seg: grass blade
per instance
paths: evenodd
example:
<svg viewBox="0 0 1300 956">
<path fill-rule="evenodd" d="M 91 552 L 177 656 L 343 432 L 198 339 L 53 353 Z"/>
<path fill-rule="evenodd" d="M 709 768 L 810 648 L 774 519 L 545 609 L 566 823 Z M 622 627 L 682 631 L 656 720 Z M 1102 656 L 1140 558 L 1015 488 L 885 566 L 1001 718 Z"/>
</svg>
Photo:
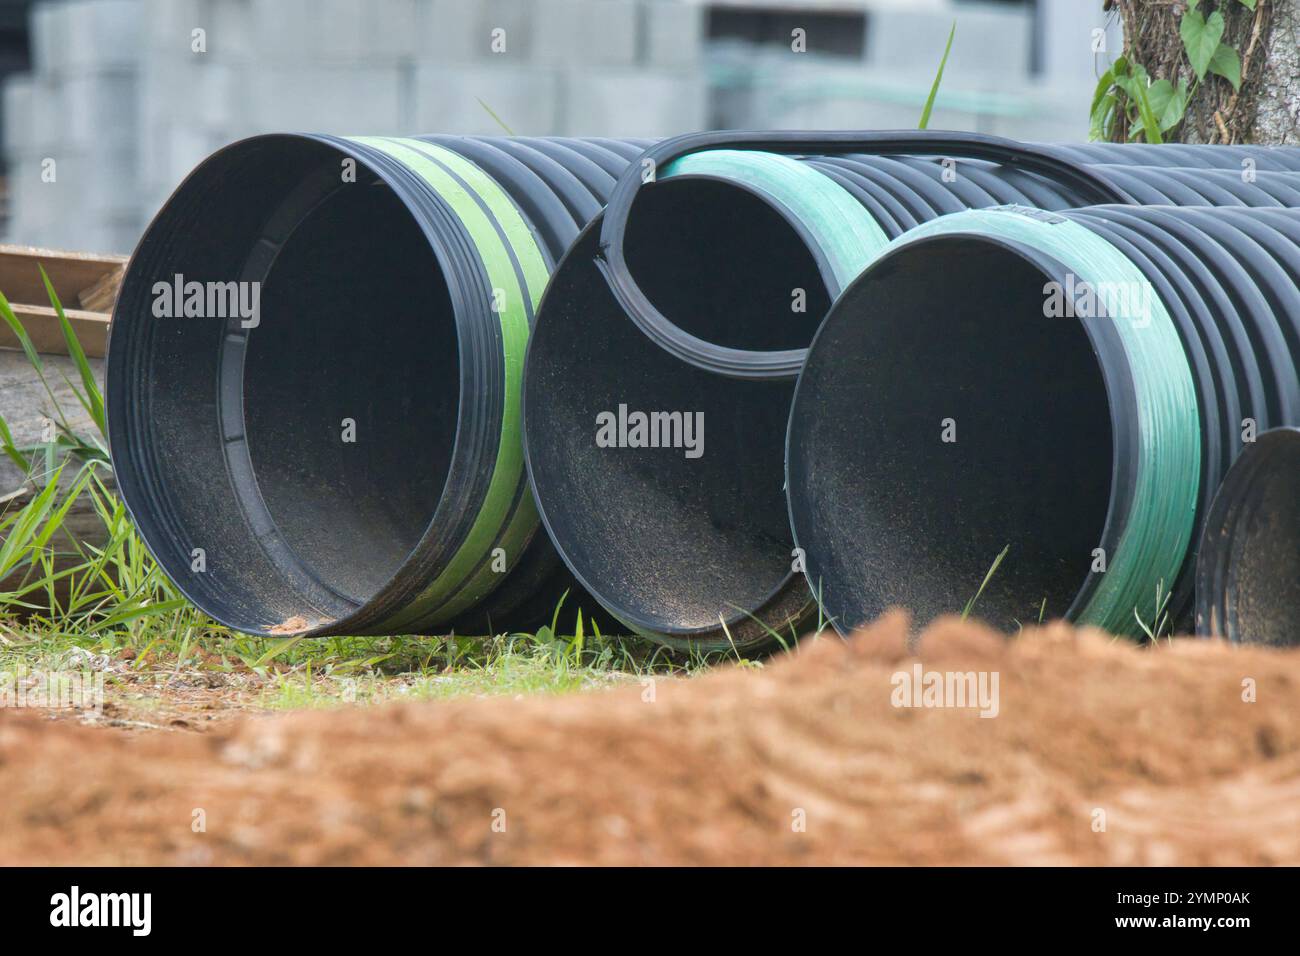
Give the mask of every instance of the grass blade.
<svg viewBox="0 0 1300 956">
<path fill-rule="evenodd" d="M 918 125 L 918 129 L 923 130 L 927 129 L 935 101 L 940 87 L 955 35 L 956 21 L 952 25 L 945 49 Z"/>
</svg>

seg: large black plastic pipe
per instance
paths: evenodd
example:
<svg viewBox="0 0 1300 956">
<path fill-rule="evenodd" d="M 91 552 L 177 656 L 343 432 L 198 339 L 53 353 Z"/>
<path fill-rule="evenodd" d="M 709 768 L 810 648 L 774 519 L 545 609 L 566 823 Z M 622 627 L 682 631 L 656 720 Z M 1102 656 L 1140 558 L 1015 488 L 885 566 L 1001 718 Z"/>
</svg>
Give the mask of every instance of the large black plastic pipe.
<svg viewBox="0 0 1300 956">
<path fill-rule="evenodd" d="M 1206 520 L 1197 565 L 1197 634 L 1223 637 L 1233 642 L 1293 647 L 1300 644 L 1300 502 L 1300 428 L 1281 428 L 1268 431 L 1249 444 L 1227 475 Z"/>
<path fill-rule="evenodd" d="M 963 608 L 1004 546 L 1011 548 L 979 601 L 980 612 L 1001 627 L 1034 619 L 1040 610 L 1132 633 L 1155 619 L 1156 592 L 1173 595 L 1166 608 L 1179 623 L 1189 608 L 1196 541 L 1215 491 L 1246 438 L 1278 424 L 1300 424 L 1300 210 L 1110 206 L 1070 211 L 1047 217 L 1011 209 L 942 219 L 895 243 L 838 299 L 818 333 L 795 394 L 787 447 L 788 498 L 795 539 L 806 552 L 808 575 L 838 627 L 847 631 L 895 603 L 911 608 L 922 618 Z M 1045 318 L 1047 284 L 1083 290 L 1090 282 L 1079 265 L 1095 261 L 1100 247 L 1118 288 L 1140 276 L 1140 289 L 1168 320 L 1166 338 L 1114 339 L 1121 320 L 1113 316 Z M 1043 232 L 1046 222 L 1071 224 L 1073 245 L 1066 251 L 1006 238 L 1006 217 Z M 1149 385 L 1178 370 L 1187 388 Z M 1102 607 L 1097 595 L 1105 588 L 1127 596 Z M 944 442 L 939 429 L 951 417 L 956 441 Z M 1103 571 L 1095 566 L 1097 549 L 1110 558 Z M 1171 512 L 1155 513 L 1174 501 L 1186 501 Z"/>
<path fill-rule="evenodd" d="M 715 182 L 712 194 L 678 176 L 642 184 L 634 174 L 623 179 L 608 216 L 625 216 L 623 227 L 599 218 L 561 264 L 541 307 L 525 380 L 525 433 L 528 463 L 542 518 L 567 564 L 608 611 L 641 633 L 677 647 L 755 647 L 798 630 L 815 612 L 786 523 L 783 473 L 777 454 L 798 365 L 827 302 L 839 292 L 827 254 L 787 204 L 733 182 Z M 1270 186 L 1234 196 L 1226 182 L 1241 179 L 1232 169 L 1215 169 L 1219 152 L 1179 151 L 1181 157 L 1206 156 L 1190 191 L 1172 171 L 1123 163 L 1128 147 L 1109 150 L 1108 165 L 1088 166 L 1078 159 L 987 137 L 901 134 L 784 135 L 736 133 L 692 136 L 655 145 L 643 158 L 659 170 L 672 169 L 674 159 L 708 147 L 779 148 L 834 182 L 861 205 L 888 238 L 950 211 L 1011 202 L 1063 210 L 1099 197 L 1131 199 L 1130 188 L 1165 201 L 1275 203 L 1274 191 L 1300 193 L 1300 177 L 1258 164 Z M 699 461 L 659 449 L 601 449 L 594 442 L 596 416 L 623 405 L 632 410 L 705 411 L 707 449 Z M 660 313 L 658 326 L 628 304 L 629 287 Z M 693 188 L 689 209 L 674 211 L 666 193 Z M 806 312 L 791 311 L 792 290 L 806 295 Z M 626 243 L 622 268 L 610 251 Z"/>
<path fill-rule="evenodd" d="M 274 135 L 245 140 L 215 153 L 187 178 L 150 225 L 129 263 L 112 324 L 107 380 L 110 438 L 119 487 L 144 540 L 168 575 L 199 607 L 232 628 L 260 634 L 303 635 L 503 630 L 546 620 L 571 580 L 541 531 L 523 470 L 518 407 L 525 341 L 550 269 L 640 149 L 636 142 L 431 138 L 427 140 Z M 255 314 L 225 314 L 204 305 L 205 296 L 227 285 L 261 298 Z M 160 314 L 172 288 L 201 290 L 193 314 Z"/>
</svg>

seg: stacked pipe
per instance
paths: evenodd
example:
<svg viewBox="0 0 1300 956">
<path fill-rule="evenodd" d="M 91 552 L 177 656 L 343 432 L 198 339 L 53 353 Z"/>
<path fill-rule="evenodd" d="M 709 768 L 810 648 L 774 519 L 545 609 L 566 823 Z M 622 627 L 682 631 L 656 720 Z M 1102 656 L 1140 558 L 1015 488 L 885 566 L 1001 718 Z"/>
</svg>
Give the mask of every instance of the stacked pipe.
<svg viewBox="0 0 1300 956">
<path fill-rule="evenodd" d="M 1197 633 L 1221 636 L 1233 641 L 1290 647 L 1300 642 L 1296 623 L 1300 610 L 1300 429 L 1285 427 L 1267 431 L 1247 447 L 1227 475 L 1205 523 L 1196 572 Z"/>
<path fill-rule="evenodd" d="M 786 516 L 781 459 L 793 382 L 817 327 L 839 294 L 906 232 L 949 213 L 1010 203 L 1057 211 L 1103 203 L 1300 206 L 1300 162 L 1290 150 L 1028 146 L 988 137 L 926 134 L 739 134 L 686 137 L 649 147 L 645 141 L 435 137 L 400 139 L 265 135 L 226 148 L 197 168 L 157 216 L 133 257 L 115 313 L 108 374 L 110 433 L 120 486 L 140 532 L 166 572 L 202 608 L 232 627 L 261 634 L 419 633 L 523 627 L 545 618 L 575 577 L 602 607 L 632 629 L 673 645 L 758 647 L 816 613 Z M 594 417 L 630 409 L 706 413 L 707 455 L 632 448 L 595 452 Z M 152 313 L 162 287 L 258 282 L 259 317 L 203 314 L 168 322 Z M 565 565 L 537 526 L 539 511 Z M 525 449 L 537 510 L 524 482 Z"/>
<path fill-rule="evenodd" d="M 1085 163 L 1069 147 L 1031 148 L 979 136 L 731 133 L 694 135 L 655 145 L 641 158 L 671 176 L 717 177 L 747 186 L 690 214 L 670 207 L 661 182 L 648 186 L 625 176 L 604 216 L 588 227 L 558 269 L 540 310 L 525 382 L 525 443 L 534 490 L 550 536 L 577 577 L 610 613 L 641 634 L 675 646 L 745 649 L 795 637 L 819 614 L 840 622 L 811 544 L 791 536 L 786 500 L 817 473 L 784 475 L 781 462 L 793 389 L 814 329 L 844 288 L 896 237 L 921 224 L 967 208 L 1012 202 L 1058 210 L 1101 202 L 1134 201 L 1122 183 L 1168 203 L 1281 206 L 1297 197 L 1296 150 L 1178 148 L 1179 161 L 1200 166 L 1182 181 L 1167 167 Z M 709 452 L 696 458 L 648 447 L 610 452 L 592 442 L 593 421 L 618 409 L 705 412 Z M 837 472 L 846 500 L 863 493 L 887 509 L 893 503 Z M 1129 147 L 1091 147 L 1089 159 L 1130 157 Z M 841 441 L 861 450 L 852 419 L 861 409 L 848 412 Z M 1175 610 L 1187 604 L 1186 577 L 1180 576 Z M 925 273 L 931 285 L 948 282 L 943 268 Z M 1000 548 L 980 557 L 982 576 Z M 1136 625 L 1131 617 L 1111 622 L 1126 632 Z M 952 580 L 954 589 L 978 586 L 965 577 Z M 848 564 L 846 576 L 862 575 L 861 564 Z M 889 534 L 873 540 L 885 551 Z M 919 386 L 931 378 L 914 369 Z"/>
<path fill-rule="evenodd" d="M 811 349 L 792 406 L 788 453 L 789 503 L 795 539 L 807 550 L 809 579 L 819 584 L 828 614 L 847 629 L 896 602 L 925 617 L 961 608 L 961 590 L 974 593 L 1004 546 L 1008 553 L 980 595 L 981 613 L 1002 626 L 1061 615 L 1123 634 L 1138 632 L 1166 614 L 1178 619 L 1190 605 L 1195 547 L 1211 501 L 1233 459 L 1264 429 L 1300 421 L 1300 211 L 1104 206 L 1054 214 L 1008 209 L 962 213 L 920 226 L 882 253 L 833 306 Z"/>
<path fill-rule="evenodd" d="M 530 325 L 551 268 L 586 220 L 605 203 L 617 175 L 645 145 L 636 141 L 430 138 L 416 139 L 270 135 L 235 143 L 210 157 L 189 176 L 152 222 L 129 263 L 112 324 L 107 389 L 111 443 L 119 486 L 140 533 L 166 573 L 196 605 L 232 628 L 260 634 L 416 633 L 525 627 L 547 618 L 571 581 L 540 530 L 523 467 L 519 435 L 519 384 Z M 154 306 L 169 286 L 205 288 L 240 281 L 260 291 L 255 317 L 197 308 L 188 317 L 159 318 Z"/>
</svg>

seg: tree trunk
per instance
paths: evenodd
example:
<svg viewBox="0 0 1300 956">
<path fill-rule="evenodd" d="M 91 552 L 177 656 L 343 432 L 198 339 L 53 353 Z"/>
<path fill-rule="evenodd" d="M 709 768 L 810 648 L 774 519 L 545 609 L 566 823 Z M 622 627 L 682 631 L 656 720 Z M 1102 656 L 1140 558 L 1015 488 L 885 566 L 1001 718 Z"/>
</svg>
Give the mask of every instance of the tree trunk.
<svg viewBox="0 0 1300 956">
<path fill-rule="evenodd" d="M 1271 27 L 1265 51 L 1265 66 L 1259 86 L 1251 141 L 1259 143 L 1300 145 L 1300 0 L 1267 0 L 1271 8 Z"/>
<path fill-rule="evenodd" d="M 1125 55 L 1144 66 L 1152 78 L 1194 81 L 1179 35 L 1179 24 L 1190 1 L 1206 16 L 1217 10 L 1223 13 L 1227 25 L 1222 39 L 1238 51 L 1242 66 L 1242 85 L 1238 92 L 1223 78 L 1208 74 L 1187 108 L 1184 123 L 1166 133 L 1166 140 L 1196 143 L 1300 144 L 1300 0 L 1258 0 L 1253 11 L 1238 0 L 1106 0 L 1108 7 L 1117 7 L 1123 24 Z M 1117 137 L 1128 132 L 1121 124 Z"/>
</svg>

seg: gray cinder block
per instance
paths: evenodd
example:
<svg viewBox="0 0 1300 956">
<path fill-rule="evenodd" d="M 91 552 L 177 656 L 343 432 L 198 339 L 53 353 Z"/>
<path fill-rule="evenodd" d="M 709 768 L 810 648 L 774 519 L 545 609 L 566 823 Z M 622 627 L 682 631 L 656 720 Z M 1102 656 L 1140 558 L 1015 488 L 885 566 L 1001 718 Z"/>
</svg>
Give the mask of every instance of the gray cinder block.
<svg viewBox="0 0 1300 956">
<path fill-rule="evenodd" d="M 533 61 L 542 65 L 570 66 L 577 64 L 633 65 L 638 55 L 638 10 L 634 0 L 535 0 L 531 52 Z"/>
<path fill-rule="evenodd" d="M 701 5 L 673 0 L 639 0 L 642 37 L 643 62 L 651 67 L 670 68 L 693 67 L 700 62 L 705 40 L 704 9 Z"/>
<path fill-rule="evenodd" d="M 989 5 L 961 5 L 955 11 L 891 9 L 870 18 L 867 30 L 868 63 L 871 68 L 909 77 L 932 78 L 941 59 L 949 32 L 955 19 L 956 29 L 952 50 L 945 72 L 945 79 L 976 79 L 995 88 L 1014 89 L 1022 87 L 1029 73 L 1031 21 L 1026 10 L 1001 8 Z"/>
<path fill-rule="evenodd" d="M 472 47 L 475 57 L 517 64 L 527 61 L 531 55 L 533 34 L 535 29 L 536 11 L 534 0 L 478 0 L 473 4 L 479 16 Z M 494 35 L 497 30 L 504 31 L 505 50 L 496 53 L 493 48 Z"/>
<path fill-rule="evenodd" d="M 22 150 L 32 137 L 34 118 L 33 112 L 34 86 L 35 81 L 30 74 L 13 74 L 4 79 L 3 102 L 3 136 L 4 148 L 7 155 L 13 155 Z"/>
<path fill-rule="evenodd" d="M 408 128 L 408 118 L 403 115 L 402 70 L 398 65 L 363 65 L 340 67 L 267 64 L 250 69 L 246 80 L 249 92 L 249 125 L 253 131 L 299 130 L 348 134 L 389 134 Z"/>
<path fill-rule="evenodd" d="M 248 0 L 218 0 L 214 4 L 202 0 L 141 0 L 142 45 L 151 54 L 177 55 L 191 51 L 192 31 L 200 27 L 207 32 L 208 50 L 213 50 L 216 18 L 219 11 L 248 11 Z"/>
<path fill-rule="evenodd" d="M 34 79 L 31 90 L 31 123 L 25 148 L 42 156 L 51 155 L 68 146 L 65 122 L 66 110 L 63 81 L 55 77 L 39 76 Z"/>
<path fill-rule="evenodd" d="M 446 63 L 468 61 L 482 54 L 487 48 L 486 33 L 480 28 L 478 3 L 466 3 L 461 0 L 423 0 L 417 9 L 416 36 L 416 57 Z"/>
<path fill-rule="evenodd" d="M 317 0 L 310 21 L 316 32 L 315 51 L 323 61 L 358 61 L 389 60 L 414 56 L 417 51 L 417 0 L 368 0 L 362 4 L 354 0 Z"/>
<path fill-rule="evenodd" d="M 316 5 L 312 0 L 251 0 L 250 24 L 259 60 L 263 63 L 287 64 L 306 62 L 311 58 L 318 33 L 313 21 Z"/>
<path fill-rule="evenodd" d="M 504 135 L 505 131 L 488 111 L 489 107 L 516 134 L 544 135 L 555 133 L 557 126 L 557 105 L 560 98 L 557 73 L 551 70 L 505 64 L 458 65 L 450 67 L 435 63 L 420 63 L 416 71 L 414 130 L 423 133 L 440 133 Z"/>
<path fill-rule="evenodd" d="M 659 137 L 703 129 L 706 124 L 706 91 L 704 79 L 701 75 L 639 70 L 576 70 L 565 75 L 564 133 L 568 135 L 591 135 Z"/>
<path fill-rule="evenodd" d="M 74 0 L 67 4 L 61 19 L 55 21 L 60 30 L 55 42 L 60 72 L 134 67 L 142 53 L 143 20 L 141 0 Z"/>
<path fill-rule="evenodd" d="M 135 72 L 78 72 L 62 80 L 65 113 L 62 121 L 63 135 L 68 145 L 76 149 L 112 151 L 127 148 L 135 142 L 138 126 L 138 86 Z"/>
</svg>

